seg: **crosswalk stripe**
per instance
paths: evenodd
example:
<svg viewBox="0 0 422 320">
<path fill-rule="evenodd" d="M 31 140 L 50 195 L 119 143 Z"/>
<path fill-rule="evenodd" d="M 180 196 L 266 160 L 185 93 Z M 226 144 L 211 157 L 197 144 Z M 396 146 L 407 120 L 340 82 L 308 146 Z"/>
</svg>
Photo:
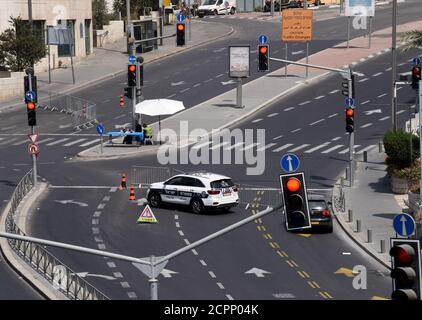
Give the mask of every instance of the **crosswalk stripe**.
<svg viewBox="0 0 422 320">
<path fill-rule="evenodd" d="M 223 142 L 213 146 L 209 149 L 214 150 L 221 147 L 222 146 L 224 146 L 230 143 L 227 141 L 225 142 Z"/>
<path fill-rule="evenodd" d="M 294 152 L 307 147 L 310 145 L 308 144 L 303 144 L 299 146 L 289 150 L 289 152 Z"/>
<path fill-rule="evenodd" d="M 48 138 L 41 140 L 37 142 L 37 144 L 41 144 L 45 142 L 47 142 L 55 139 L 53 138 Z"/>
<path fill-rule="evenodd" d="M 46 144 L 46 146 L 51 146 L 61 143 L 70 139 L 71 138 L 62 138 L 64 139 L 60 139 L 50 143 Z"/>
<path fill-rule="evenodd" d="M 315 151 L 325 147 L 326 146 L 330 144 L 330 142 L 326 142 L 320 145 L 305 151 L 303 152 L 306 153 L 311 153 Z"/>
<path fill-rule="evenodd" d="M 261 143 L 253 143 L 251 144 L 246 146 L 241 149 L 241 151 L 245 151 L 255 147 L 256 146 L 257 146 Z"/>
<path fill-rule="evenodd" d="M 335 146 L 330 148 L 326 150 L 321 152 L 321 153 L 325 154 L 331 152 L 344 146 L 345 145 L 337 145 Z"/>
<path fill-rule="evenodd" d="M 93 141 L 89 141 L 79 146 L 84 147 L 91 145 L 95 143 L 97 143 L 100 141 L 96 140 L 91 140 Z"/>
<path fill-rule="evenodd" d="M 288 148 L 294 145 L 292 144 L 286 144 L 282 146 L 271 151 L 273 152 L 277 152 Z"/>
<path fill-rule="evenodd" d="M 14 146 L 16 146 L 21 145 L 25 143 L 29 143 L 29 141 L 25 139 L 22 140 L 12 144 Z"/>
<path fill-rule="evenodd" d="M 271 148 L 271 147 L 276 145 L 276 143 L 270 143 L 257 149 L 257 151 L 263 151 L 269 148 Z"/>
<path fill-rule="evenodd" d="M 63 146 L 67 146 L 65 147 L 70 146 L 71 146 L 75 144 L 79 143 L 86 140 L 86 138 L 81 138 L 83 139 L 79 139 L 72 142 L 68 143 Z"/>
<path fill-rule="evenodd" d="M 362 149 L 358 152 L 355 154 L 362 154 L 366 151 L 368 151 L 373 148 L 377 146 L 375 145 L 370 145 L 367 147 Z"/>
<path fill-rule="evenodd" d="M 348 152 L 349 152 L 349 147 L 345 149 L 337 153 L 341 154 L 344 154 Z M 355 145 L 354 148 L 355 149 L 361 146 L 359 145 Z"/>
<path fill-rule="evenodd" d="M 1 145 L 9 144 L 17 140 L 19 138 L 11 138 L 13 139 L 2 141 L 4 142 L 0 142 L 0 146 Z"/>
<path fill-rule="evenodd" d="M 239 142 L 235 144 L 224 149 L 225 150 L 231 150 L 239 147 L 243 145 L 245 143 L 243 142 Z"/>
</svg>

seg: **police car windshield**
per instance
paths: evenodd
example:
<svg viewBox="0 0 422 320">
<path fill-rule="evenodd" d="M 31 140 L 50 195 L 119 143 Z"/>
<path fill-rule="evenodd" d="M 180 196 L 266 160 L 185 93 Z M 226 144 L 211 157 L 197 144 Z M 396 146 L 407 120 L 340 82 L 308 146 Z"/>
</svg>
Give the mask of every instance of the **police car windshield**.
<svg viewBox="0 0 422 320">
<path fill-rule="evenodd" d="M 206 1 L 202 4 L 205 5 L 214 5 L 216 2 L 216 0 L 204 0 Z"/>
<path fill-rule="evenodd" d="M 223 180 L 219 180 L 211 182 L 211 188 L 217 189 L 220 188 L 225 188 L 232 187 L 234 185 L 232 181 L 233 180 L 227 179 L 221 179 Z"/>
</svg>

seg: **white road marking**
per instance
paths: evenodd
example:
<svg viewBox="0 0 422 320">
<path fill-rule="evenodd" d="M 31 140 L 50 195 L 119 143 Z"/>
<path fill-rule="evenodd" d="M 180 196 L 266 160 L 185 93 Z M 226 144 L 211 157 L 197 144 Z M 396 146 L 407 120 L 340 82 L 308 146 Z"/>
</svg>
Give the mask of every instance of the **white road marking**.
<svg viewBox="0 0 422 320">
<path fill-rule="evenodd" d="M 387 117 L 380 118 L 379 121 L 383 121 L 388 119 L 391 117 L 389 116 L 385 116 Z"/>
<path fill-rule="evenodd" d="M 198 252 L 194 249 L 192 249 L 191 252 L 195 255 L 197 256 L 198 254 Z"/>
<path fill-rule="evenodd" d="M 216 278 L 216 276 L 213 271 L 208 271 L 209 275 L 213 278 Z"/>
<path fill-rule="evenodd" d="M 282 150 L 286 149 L 294 145 L 292 144 L 286 144 L 282 146 L 271 151 L 274 152 L 278 152 Z"/>
<path fill-rule="evenodd" d="M 251 144 L 246 146 L 240 149 L 240 151 L 245 151 L 255 147 L 256 146 L 257 146 L 261 143 L 253 143 Z"/>
<path fill-rule="evenodd" d="M 97 245 L 99 250 L 105 250 L 106 248 L 107 247 L 103 244 L 99 244 Z"/>
<path fill-rule="evenodd" d="M 98 225 L 99 223 L 99 219 L 92 219 L 92 225 Z"/>
<path fill-rule="evenodd" d="M 351 252 L 342 252 L 342 255 L 351 255 Z"/>
<path fill-rule="evenodd" d="M 177 228 L 180 228 L 180 224 L 181 223 L 177 222 L 175 224 Z"/>
<path fill-rule="evenodd" d="M 335 113 L 327 117 L 330 118 L 334 117 L 338 115 L 338 113 Z"/>
<path fill-rule="evenodd" d="M 224 76 L 224 74 L 220 74 L 216 76 L 214 77 L 217 78 Z"/>
<path fill-rule="evenodd" d="M 335 146 L 330 148 L 326 150 L 321 152 L 322 154 L 326 154 L 331 152 L 335 150 L 343 147 L 345 145 L 337 145 Z"/>
<path fill-rule="evenodd" d="M 187 88 L 182 90 L 181 89 L 180 93 L 183 93 L 191 89 L 189 88 Z"/>
<path fill-rule="evenodd" d="M 192 86 L 195 87 L 193 88 L 200 86 L 201 84 L 202 83 L 198 83 Z"/>
<path fill-rule="evenodd" d="M 127 115 L 123 114 L 118 116 L 117 116 L 112 119 L 118 120 L 116 119 L 120 119 L 126 116 Z"/>
<path fill-rule="evenodd" d="M 362 83 L 360 82 L 365 82 L 369 80 L 369 78 L 364 78 L 358 81 L 359 82 Z"/>
<path fill-rule="evenodd" d="M 235 148 L 237 148 L 243 145 L 244 143 L 245 142 L 240 142 L 238 143 L 237 143 L 231 146 L 224 149 L 225 150 L 231 150 Z"/>
<path fill-rule="evenodd" d="M 40 144 L 53 140 L 53 138 L 47 138 L 42 140 L 41 140 L 36 143 L 39 144 Z"/>
<path fill-rule="evenodd" d="M 204 81 L 204 83 L 205 83 L 209 82 L 213 80 L 213 78 L 211 78 L 209 79 Z"/>
<path fill-rule="evenodd" d="M 204 146 L 210 145 L 209 144 L 213 141 L 208 141 L 206 142 L 194 145 L 192 148 L 193 149 L 199 149 L 203 147 Z"/>
<path fill-rule="evenodd" d="M 169 99 L 175 96 L 176 96 L 176 94 L 172 94 L 168 96 L 165 98 Z"/>
<path fill-rule="evenodd" d="M 286 108 L 282 111 L 289 111 L 295 109 L 295 107 L 289 107 L 287 108 Z"/>
<path fill-rule="evenodd" d="M 135 292 L 127 292 L 128 297 L 132 299 L 136 299 L 137 297 L 137 296 Z"/>
<path fill-rule="evenodd" d="M 302 128 L 297 128 L 299 129 L 292 130 L 291 133 L 295 133 L 302 130 Z"/>
<path fill-rule="evenodd" d="M 403 89 L 403 87 L 397 87 L 397 91 Z"/>
<path fill-rule="evenodd" d="M 64 145 L 66 147 L 71 146 L 84 141 L 87 139 L 85 138 L 81 138 L 83 139 L 79 139 L 72 142 L 68 143 Z"/>
<path fill-rule="evenodd" d="M 99 234 L 100 232 L 99 228 L 98 227 L 94 227 L 92 228 L 92 232 L 95 236 L 95 234 Z"/>
<path fill-rule="evenodd" d="M 221 289 L 224 290 L 225 289 L 223 285 L 221 284 L 223 283 L 217 282 L 217 286 Z"/>
<path fill-rule="evenodd" d="M 370 102 L 370 100 L 367 100 L 363 102 L 362 101 L 361 105 L 364 105 Z"/>
<path fill-rule="evenodd" d="M 221 143 L 220 143 L 216 145 L 213 145 L 210 149 L 210 150 L 214 150 L 226 145 L 230 143 L 231 142 L 226 141 Z"/>
<path fill-rule="evenodd" d="M 109 196 L 105 196 L 102 201 L 106 202 L 110 200 L 112 198 Z"/>
<path fill-rule="evenodd" d="M 276 143 L 270 143 L 257 149 L 257 151 L 263 151 L 276 145 Z"/>
<path fill-rule="evenodd" d="M 182 230 L 178 230 L 178 232 L 180 236 L 184 236 L 184 234 Z"/>
<path fill-rule="evenodd" d="M 116 268 L 116 264 L 113 262 L 107 262 L 108 267 L 111 268 Z"/>
<path fill-rule="evenodd" d="M 322 95 L 314 98 L 315 100 L 319 100 L 325 97 L 325 95 Z"/>
<path fill-rule="evenodd" d="M 324 121 L 326 119 L 321 119 L 319 120 L 318 120 L 314 122 L 309 124 L 311 126 L 315 125 L 316 124 Z"/>
<path fill-rule="evenodd" d="M 234 299 L 231 295 L 227 294 L 226 295 L 227 299 L 230 300 L 234 300 Z"/>
<path fill-rule="evenodd" d="M 179 215 L 176 215 L 174 217 L 176 221 L 179 217 L 177 216 Z"/>
<path fill-rule="evenodd" d="M 384 93 L 379 95 L 376 97 L 381 98 L 387 95 L 387 93 Z"/>
<path fill-rule="evenodd" d="M 388 67 L 390 68 L 385 69 L 385 71 L 391 71 L 392 69 L 392 67 Z"/>
<path fill-rule="evenodd" d="M 298 104 L 300 106 L 305 105 L 310 103 L 312 101 L 307 100 L 307 101 L 302 102 Z"/>
<path fill-rule="evenodd" d="M 101 211 L 95 211 L 93 217 L 100 217 L 102 213 Z"/>
<path fill-rule="evenodd" d="M 80 147 L 85 147 L 93 144 L 98 143 L 98 140 L 92 140 L 94 141 L 89 141 L 85 143 L 80 145 Z"/>
<path fill-rule="evenodd" d="M 207 265 L 205 261 L 201 259 L 200 261 L 199 259 L 200 263 L 204 266 L 208 266 Z"/>
<path fill-rule="evenodd" d="M 370 145 L 362 149 L 358 152 L 355 154 L 362 154 L 366 151 L 368 151 L 374 148 L 375 147 L 377 146 L 375 145 Z"/>
<path fill-rule="evenodd" d="M 341 90 L 337 89 L 335 90 L 333 90 L 329 92 L 329 94 L 333 94 L 338 92 Z"/>
<path fill-rule="evenodd" d="M 190 243 L 188 239 L 184 239 L 184 241 L 188 246 Z"/>
<path fill-rule="evenodd" d="M 349 147 L 345 149 L 340 151 L 341 152 L 337 152 L 340 154 L 344 154 L 349 152 Z M 359 145 L 355 145 L 354 148 L 355 149 L 361 146 Z"/>
<path fill-rule="evenodd" d="M 118 188 L 116 187 L 112 187 L 109 192 L 116 192 Z"/>
<path fill-rule="evenodd" d="M 376 77 L 384 73 L 382 72 L 378 72 L 378 73 L 371 75 L 374 77 Z"/>
<path fill-rule="evenodd" d="M 279 114 L 280 113 L 273 113 L 266 116 L 269 118 L 274 117 L 275 116 Z"/>
<path fill-rule="evenodd" d="M 373 123 L 369 123 L 365 124 L 359 127 L 361 128 L 365 128 L 369 127 L 373 125 Z"/>
<path fill-rule="evenodd" d="M 289 152 L 294 152 L 307 147 L 311 144 L 303 144 L 299 146 L 289 150 Z"/>
<path fill-rule="evenodd" d="M 262 118 L 260 118 L 253 120 L 252 123 L 257 123 L 263 120 Z"/>
<path fill-rule="evenodd" d="M 50 143 L 46 144 L 46 146 L 51 146 L 61 143 L 70 139 L 71 138 L 62 138 L 64 139 L 60 139 Z"/>
<path fill-rule="evenodd" d="M 326 142 L 320 145 L 305 151 L 303 152 L 306 153 L 311 153 L 315 151 L 325 147 L 331 143 L 332 142 Z"/>
<path fill-rule="evenodd" d="M 100 209 L 101 210 L 102 208 L 103 210 L 106 204 L 102 203 L 98 205 L 97 209 Z"/>
<path fill-rule="evenodd" d="M 130 286 L 128 282 L 120 282 L 120 284 L 122 287 L 123 288 L 130 288 Z"/>
<path fill-rule="evenodd" d="M 406 110 L 401 110 L 397 112 L 396 113 L 396 114 L 400 114 L 404 112 L 406 112 Z"/>
<path fill-rule="evenodd" d="M 283 137 L 283 135 L 279 135 L 279 136 L 273 138 L 273 140 L 277 140 Z"/>
<path fill-rule="evenodd" d="M 123 275 L 119 272 L 114 272 L 113 275 L 115 278 L 123 278 Z"/>
</svg>

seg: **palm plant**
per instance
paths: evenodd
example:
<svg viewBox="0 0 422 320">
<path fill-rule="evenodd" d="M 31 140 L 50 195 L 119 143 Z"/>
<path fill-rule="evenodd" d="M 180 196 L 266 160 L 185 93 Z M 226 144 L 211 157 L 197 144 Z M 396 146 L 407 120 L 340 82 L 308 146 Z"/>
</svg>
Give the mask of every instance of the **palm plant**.
<svg viewBox="0 0 422 320">
<path fill-rule="evenodd" d="M 414 30 L 412 31 L 406 32 L 402 40 L 405 44 L 402 49 L 403 51 L 407 51 L 411 49 L 418 48 L 422 47 L 422 31 Z"/>
</svg>

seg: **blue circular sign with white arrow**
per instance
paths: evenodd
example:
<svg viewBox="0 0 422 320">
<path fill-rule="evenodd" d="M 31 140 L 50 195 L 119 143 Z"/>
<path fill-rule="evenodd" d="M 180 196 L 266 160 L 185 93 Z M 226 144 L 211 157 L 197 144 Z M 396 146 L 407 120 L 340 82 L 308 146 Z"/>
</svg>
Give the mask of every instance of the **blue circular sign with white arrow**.
<svg viewBox="0 0 422 320">
<path fill-rule="evenodd" d="M 292 153 L 288 153 L 284 155 L 283 156 L 280 160 L 280 165 L 284 172 L 288 173 L 296 172 L 299 167 L 300 163 L 298 156 Z"/>
<path fill-rule="evenodd" d="M 354 99 L 352 98 L 346 98 L 345 101 L 346 107 L 353 107 L 354 105 Z"/>
<path fill-rule="evenodd" d="M 136 56 L 131 55 L 131 56 L 128 57 L 128 59 L 129 63 L 134 64 L 136 63 Z"/>
<path fill-rule="evenodd" d="M 102 124 L 98 124 L 96 127 L 96 130 L 98 134 L 102 135 L 104 133 L 105 129 L 103 125 Z"/>
<path fill-rule="evenodd" d="M 268 40 L 267 36 L 263 35 L 260 35 L 258 39 L 259 43 L 262 44 L 266 44 Z"/>
<path fill-rule="evenodd" d="M 31 102 L 35 100 L 36 95 L 34 91 L 29 91 L 25 93 L 25 96 L 26 100 Z"/>
<path fill-rule="evenodd" d="M 413 59 L 412 62 L 413 65 L 416 66 L 421 64 L 421 59 L 417 57 Z"/>
<path fill-rule="evenodd" d="M 183 22 L 185 20 L 185 16 L 183 14 L 179 14 L 177 17 L 177 21 L 179 22 Z"/>
<path fill-rule="evenodd" d="M 404 237 L 408 237 L 414 234 L 415 230 L 415 222 L 413 218 L 413 217 L 408 214 L 400 214 L 396 215 L 393 221 L 393 225 L 395 232 L 399 235 Z"/>
</svg>

